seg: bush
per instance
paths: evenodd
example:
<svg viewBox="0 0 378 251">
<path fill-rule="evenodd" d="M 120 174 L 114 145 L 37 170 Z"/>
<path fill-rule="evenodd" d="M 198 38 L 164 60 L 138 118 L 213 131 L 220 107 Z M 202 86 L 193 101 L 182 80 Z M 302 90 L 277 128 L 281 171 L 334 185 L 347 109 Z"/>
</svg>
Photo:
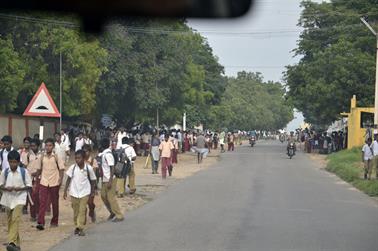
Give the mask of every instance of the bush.
<svg viewBox="0 0 378 251">
<path fill-rule="evenodd" d="M 361 148 L 354 148 L 350 150 L 345 150 L 335 153 L 328 156 L 328 163 L 326 169 L 330 172 L 334 173 L 338 176 L 345 181 L 350 183 L 358 189 L 364 192 L 370 196 L 378 196 L 378 181 L 374 180 L 369 181 L 361 179 L 363 175 L 363 171 L 361 159 Z"/>
</svg>

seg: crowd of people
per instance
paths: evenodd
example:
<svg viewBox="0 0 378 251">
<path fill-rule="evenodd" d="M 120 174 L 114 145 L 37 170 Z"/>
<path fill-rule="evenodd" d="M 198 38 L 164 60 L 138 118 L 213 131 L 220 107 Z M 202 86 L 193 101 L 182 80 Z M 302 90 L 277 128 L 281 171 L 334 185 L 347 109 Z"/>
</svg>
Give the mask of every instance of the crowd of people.
<svg viewBox="0 0 378 251">
<path fill-rule="evenodd" d="M 59 202 L 60 188 L 63 187 L 63 199 L 70 197 L 73 211 L 75 227 L 74 234 L 80 236 L 85 236 L 84 230 L 88 216 L 92 222 L 96 222 L 96 206 L 94 202 L 96 191 L 100 191 L 101 198 L 109 213 L 108 221 L 118 222 L 124 219 L 116 198 L 125 196 L 127 190 L 130 194 L 136 193 L 134 163 L 138 156 L 147 156 L 151 162 L 152 174 L 158 174 L 160 169 L 162 179 L 172 176 L 174 164 L 178 162 L 179 153 L 196 152 L 200 164 L 210 151 L 218 149 L 222 152 L 235 150 L 235 145 L 241 144 L 242 139 L 246 136 L 245 132 L 206 132 L 173 130 L 127 130 L 121 127 L 117 130 L 94 130 L 89 133 L 85 130 L 77 132 L 76 137 L 71 137 L 72 130 L 64 130 L 54 134 L 54 138 L 48 138 L 42 141 L 37 133 L 33 138 L 25 137 L 22 145 L 17 151 L 13 145 L 12 137 L 8 135 L 3 136 L 0 141 L 0 166 L 2 171 L 0 176 L 1 206 L 1 211 L 6 212 L 8 225 L 8 243 L 7 250 L 14 251 L 20 250 L 19 224 L 22 214 L 30 214 L 30 220 L 36 223 L 36 230 L 41 231 L 45 230 L 45 215 L 52 210 L 52 216 L 49 226 L 53 228 L 59 226 Z"/>
<path fill-rule="evenodd" d="M 301 147 L 303 144 L 303 150 L 308 153 L 315 152 L 315 153 L 326 154 L 339 151 L 347 148 L 347 132 L 341 131 L 335 131 L 331 133 L 318 131 L 306 128 L 303 130 L 298 128 L 295 133 L 296 141 L 301 143 Z"/>
</svg>

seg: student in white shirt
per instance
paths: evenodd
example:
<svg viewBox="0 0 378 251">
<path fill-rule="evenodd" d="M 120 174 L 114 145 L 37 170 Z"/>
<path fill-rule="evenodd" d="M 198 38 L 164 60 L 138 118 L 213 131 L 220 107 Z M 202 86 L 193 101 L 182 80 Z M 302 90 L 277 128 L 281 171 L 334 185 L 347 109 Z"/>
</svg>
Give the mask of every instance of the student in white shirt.
<svg viewBox="0 0 378 251">
<path fill-rule="evenodd" d="M 0 177 L 0 189 L 2 190 L 3 194 L 1 198 L 0 204 L 6 208 L 8 227 L 8 241 L 7 250 L 13 250 L 15 251 L 20 250 L 20 245 L 19 226 L 23 208 L 26 202 L 28 191 L 32 185 L 31 178 L 29 174 L 26 169 L 20 166 L 20 155 L 17 151 L 13 150 L 7 154 L 7 160 L 9 164 L 8 168 L 2 170 Z"/>
<path fill-rule="evenodd" d="M 83 145 L 85 144 L 83 136 L 83 133 L 79 133 L 78 137 L 75 140 L 75 152 L 82 149 Z"/>
<path fill-rule="evenodd" d="M 85 236 L 84 228 L 86 221 L 86 212 L 88 200 L 90 195 L 94 195 L 96 178 L 93 167 L 86 163 L 85 162 L 85 152 L 82 150 L 78 150 L 75 154 L 75 158 L 76 164 L 71 165 L 65 174 L 69 177 L 67 179 L 63 198 L 66 199 L 67 197 L 67 193 L 68 187 L 71 198 L 72 207 L 74 212 L 74 218 L 75 228 L 74 233 L 80 236 Z"/>
<path fill-rule="evenodd" d="M 68 145 L 64 143 L 61 139 L 61 135 L 59 133 L 55 133 L 54 136 L 55 136 L 55 140 L 54 153 L 61 159 L 66 163 L 68 162 L 69 157 L 70 153 L 70 149 Z"/>
<path fill-rule="evenodd" d="M 374 142 L 372 144 L 373 152 L 374 156 L 373 163 L 373 167 L 371 168 L 375 168 L 376 172 L 376 179 L 378 179 L 378 131 L 376 130 L 374 130 Z"/>
<path fill-rule="evenodd" d="M 68 134 L 67 135 L 66 130 L 62 129 L 61 132 L 61 142 L 69 147 L 70 147 L 71 144 L 70 141 Z"/>
<path fill-rule="evenodd" d="M 9 168 L 9 164 L 7 156 L 10 151 L 14 150 L 14 148 L 12 146 L 12 137 L 8 135 L 5 135 L 1 140 L 4 146 L 4 147 L 0 152 L 0 169 L 3 170 Z"/>
<path fill-rule="evenodd" d="M 130 165 L 130 170 L 128 170 L 127 177 L 129 178 L 129 182 L 130 194 L 134 194 L 136 192 L 135 179 L 134 162 L 136 159 L 137 155 L 134 149 L 133 144 L 135 144 L 134 139 L 124 138 L 122 140 L 122 149 L 124 149 L 126 155 L 130 162 L 131 166 Z M 126 178 L 125 181 L 124 186 L 126 183 Z"/>
<path fill-rule="evenodd" d="M 369 179 L 370 181 L 372 169 L 372 164 L 374 155 L 373 154 L 372 143 L 372 139 L 370 138 L 368 138 L 365 145 L 363 146 L 362 151 L 362 160 L 364 163 L 364 179 Z"/>
<path fill-rule="evenodd" d="M 114 179 L 115 178 L 114 173 L 114 169 L 115 161 L 113 156 L 112 151 L 109 147 L 110 147 L 110 139 L 105 138 L 100 141 L 100 152 L 99 156 L 101 157 L 101 167 L 103 175 L 102 180 L 101 193 L 101 197 L 104 203 L 110 214 L 107 220 L 111 220 L 115 222 L 123 221 L 124 217 L 120 210 L 118 203 L 116 199 L 116 183 Z"/>
</svg>

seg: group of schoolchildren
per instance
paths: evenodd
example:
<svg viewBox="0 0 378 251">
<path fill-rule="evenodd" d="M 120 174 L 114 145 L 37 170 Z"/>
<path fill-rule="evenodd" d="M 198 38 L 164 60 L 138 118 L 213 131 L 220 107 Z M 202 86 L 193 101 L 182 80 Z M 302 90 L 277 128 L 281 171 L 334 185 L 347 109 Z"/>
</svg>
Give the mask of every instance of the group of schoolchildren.
<svg viewBox="0 0 378 251">
<path fill-rule="evenodd" d="M 84 228 L 87 220 L 87 212 L 93 223 L 96 221 L 95 205 L 94 200 L 96 189 L 100 188 L 102 201 L 110 213 L 108 220 L 115 222 L 123 221 L 124 217 L 116 199 L 116 191 L 120 194 L 124 193 L 126 183 L 124 177 L 115 177 L 115 166 L 119 160 L 110 147 L 110 140 L 105 138 L 100 141 L 99 148 L 99 153 L 97 157 L 92 157 L 92 147 L 88 144 L 84 144 L 79 148 L 75 147 L 75 162 L 66 171 L 65 167 L 70 151 L 64 134 L 55 134 L 55 139 L 49 138 L 44 141 L 41 149 L 40 139 L 27 137 L 23 140 L 23 147 L 17 151 L 12 147 L 12 137 L 7 135 L 1 138 L 0 145 L 0 165 L 1 169 L 0 182 L 1 209 L 6 212 L 8 228 L 8 251 L 20 251 L 19 224 L 23 213 L 26 214 L 29 206 L 31 220 L 37 222 L 36 229 L 42 232 L 45 228 L 45 216 L 48 209 L 52 206 L 52 217 L 50 223 L 51 228 L 58 227 L 59 219 L 59 192 L 65 173 L 66 179 L 63 198 L 70 196 L 73 211 L 75 228 L 74 235 L 85 236 Z M 124 166 L 131 170 L 136 157 L 134 149 L 128 145 L 129 141 L 125 136 L 122 140 L 122 151 L 124 151 Z"/>
</svg>

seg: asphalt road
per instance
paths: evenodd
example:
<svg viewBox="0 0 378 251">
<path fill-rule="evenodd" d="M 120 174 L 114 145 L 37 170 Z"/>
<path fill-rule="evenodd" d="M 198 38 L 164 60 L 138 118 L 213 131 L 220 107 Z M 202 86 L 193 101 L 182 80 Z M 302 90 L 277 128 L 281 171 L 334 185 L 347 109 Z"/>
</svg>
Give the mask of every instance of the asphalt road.
<svg viewBox="0 0 378 251">
<path fill-rule="evenodd" d="M 319 169 L 306 155 L 299 153 L 290 161 L 285 155 L 285 145 L 275 142 L 260 142 L 252 149 L 247 146 L 239 147 L 236 152 L 223 154 L 220 162 L 216 166 L 201 172 L 171 187 L 156 199 L 143 207 L 126 215 L 126 220 L 121 223 L 104 223 L 89 231 L 86 237 L 72 237 L 51 250 L 56 251 L 98 251 L 109 250 L 120 251 L 130 250 L 145 251 L 198 250 L 203 251 L 212 250 L 247 250 L 266 251 L 284 250 L 317 251 L 321 250 L 360 251 L 378 251 L 378 203 L 341 181 L 333 175 Z"/>
</svg>

